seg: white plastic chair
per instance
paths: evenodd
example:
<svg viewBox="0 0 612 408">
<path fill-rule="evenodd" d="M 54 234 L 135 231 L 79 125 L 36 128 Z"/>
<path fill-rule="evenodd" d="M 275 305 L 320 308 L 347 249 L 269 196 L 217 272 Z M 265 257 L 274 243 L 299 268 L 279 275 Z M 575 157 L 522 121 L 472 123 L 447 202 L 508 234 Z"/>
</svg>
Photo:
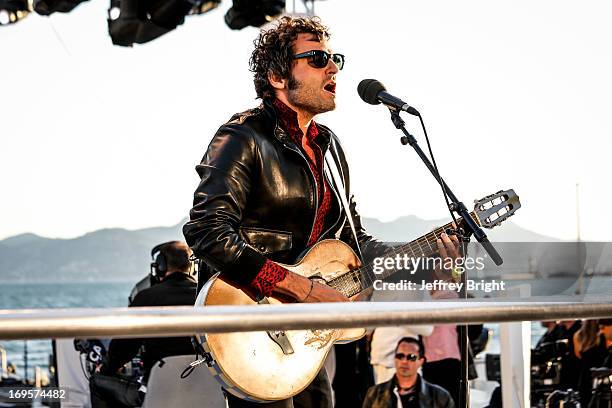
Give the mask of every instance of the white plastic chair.
<svg viewBox="0 0 612 408">
<path fill-rule="evenodd" d="M 225 399 L 221 387 L 209 372 L 205 365 L 200 365 L 187 377 L 183 379 L 179 377 L 184 370 L 194 359 L 194 355 L 183 355 L 163 358 L 164 364 L 160 367 L 159 363 L 154 364 L 148 381 L 146 394 L 143 408 L 166 408 L 170 407 L 185 408 L 222 408 L 226 406 Z"/>
</svg>

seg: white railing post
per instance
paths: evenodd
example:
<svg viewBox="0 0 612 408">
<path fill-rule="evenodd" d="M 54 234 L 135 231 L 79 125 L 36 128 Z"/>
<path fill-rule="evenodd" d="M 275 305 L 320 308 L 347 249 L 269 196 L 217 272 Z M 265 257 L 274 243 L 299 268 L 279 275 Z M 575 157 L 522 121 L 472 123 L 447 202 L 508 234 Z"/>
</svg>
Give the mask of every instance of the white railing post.
<svg viewBox="0 0 612 408">
<path fill-rule="evenodd" d="M 530 369 L 531 347 L 531 322 L 527 321 L 500 323 L 500 351 L 502 394 L 502 406 L 509 407 L 530 408 Z M 513 289 L 513 293 L 508 293 L 514 297 L 527 298 L 530 296 L 530 285 L 522 285 Z"/>
</svg>

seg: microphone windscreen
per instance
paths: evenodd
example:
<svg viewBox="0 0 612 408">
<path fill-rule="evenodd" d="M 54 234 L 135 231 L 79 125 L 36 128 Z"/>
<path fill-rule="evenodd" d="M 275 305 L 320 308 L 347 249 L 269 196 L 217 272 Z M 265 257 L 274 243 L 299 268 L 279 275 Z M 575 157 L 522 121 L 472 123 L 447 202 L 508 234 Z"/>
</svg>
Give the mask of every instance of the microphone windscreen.
<svg viewBox="0 0 612 408">
<path fill-rule="evenodd" d="M 359 83 L 358 88 L 358 93 L 362 100 L 367 103 L 375 105 L 380 103 L 377 97 L 380 92 L 386 90 L 383 84 L 377 80 L 373 79 L 364 79 Z"/>
</svg>

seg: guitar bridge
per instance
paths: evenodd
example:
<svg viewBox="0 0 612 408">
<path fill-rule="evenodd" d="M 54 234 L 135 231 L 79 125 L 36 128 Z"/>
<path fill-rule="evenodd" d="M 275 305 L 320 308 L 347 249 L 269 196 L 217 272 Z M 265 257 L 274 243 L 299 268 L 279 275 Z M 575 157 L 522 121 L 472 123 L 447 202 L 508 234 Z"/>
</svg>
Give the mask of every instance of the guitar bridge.
<svg viewBox="0 0 612 408">
<path fill-rule="evenodd" d="M 289 340 L 289 339 L 284 331 L 266 331 L 271 340 L 275 342 L 281 349 L 284 355 L 294 354 L 294 350 Z M 258 304 L 269 304 L 268 299 L 264 297 L 263 299 L 259 300 Z"/>
<path fill-rule="evenodd" d="M 279 346 L 285 355 L 293 354 L 294 350 L 285 332 L 283 331 L 268 331 L 267 333 L 270 338 Z"/>
</svg>

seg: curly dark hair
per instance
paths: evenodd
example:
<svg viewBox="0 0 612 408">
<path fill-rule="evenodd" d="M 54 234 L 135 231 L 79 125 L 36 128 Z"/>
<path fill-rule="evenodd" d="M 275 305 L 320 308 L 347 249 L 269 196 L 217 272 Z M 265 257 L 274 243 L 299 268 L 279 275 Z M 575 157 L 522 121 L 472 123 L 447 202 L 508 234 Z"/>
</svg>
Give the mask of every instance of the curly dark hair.
<svg viewBox="0 0 612 408">
<path fill-rule="evenodd" d="M 254 74 L 254 84 L 258 98 L 267 99 L 272 98 L 276 95 L 268 80 L 268 74 L 271 73 L 285 79 L 290 78 L 291 69 L 294 62 L 293 55 L 293 45 L 300 33 L 309 33 L 315 35 L 319 41 L 330 39 L 328 28 L 323 25 L 318 17 L 302 18 L 294 18 L 286 16 L 278 20 L 276 26 L 268 30 L 262 31 L 254 42 L 255 48 L 249 61 L 250 69 Z"/>
</svg>

